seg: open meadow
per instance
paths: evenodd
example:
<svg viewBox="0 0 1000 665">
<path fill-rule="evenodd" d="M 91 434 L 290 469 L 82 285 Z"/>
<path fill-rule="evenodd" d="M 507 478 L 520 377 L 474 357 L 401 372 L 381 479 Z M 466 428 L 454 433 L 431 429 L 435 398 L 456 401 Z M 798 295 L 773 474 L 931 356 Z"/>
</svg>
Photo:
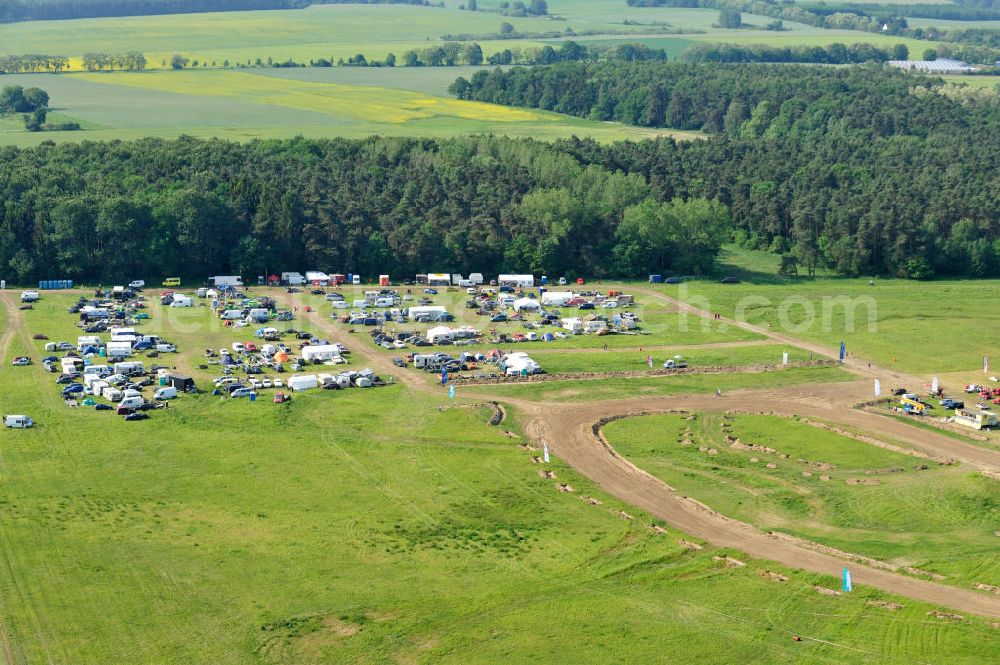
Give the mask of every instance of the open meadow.
<svg viewBox="0 0 1000 665">
<path fill-rule="evenodd" d="M 44 342 L 30 339 L 40 332 L 55 340 L 75 338 L 74 317 L 64 310 L 76 297 L 45 293 L 33 311 L 18 312 L 5 294 L 1 402 L 4 413 L 27 411 L 39 422 L 33 430 L 4 432 L 0 440 L 0 542 L 5 560 L 0 576 L 3 657 L 10 662 L 300 663 L 305 662 L 494 662 L 502 658 L 540 658 L 550 662 L 602 662 L 609 653 L 633 662 L 657 660 L 665 650 L 683 660 L 865 663 L 919 659 L 978 664 L 989 652 L 994 629 L 981 619 L 928 618 L 934 607 L 867 588 L 845 595 L 820 594 L 813 587 L 836 588 L 836 579 L 752 560 L 739 567 L 741 553 L 704 546 L 601 491 L 558 459 L 534 465 L 514 408 L 502 427 L 490 427 L 488 407 L 419 393 L 400 384 L 367 390 L 305 392 L 286 405 L 185 394 L 146 421 L 132 422 L 86 407 L 66 408 L 51 375 L 37 364 Z M 212 372 L 197 369 L 202 349 L 245 337 L 247 331 L 222 327 L 204 306 L 182 311 L 151 305 L 141 330 L 157 333 L 179 345 L 169 364 L 194 371 L 202 388 Z M 9 357 L 26 352 L 36 359 L 31 367 L 11 367 Z"/>
</svg>

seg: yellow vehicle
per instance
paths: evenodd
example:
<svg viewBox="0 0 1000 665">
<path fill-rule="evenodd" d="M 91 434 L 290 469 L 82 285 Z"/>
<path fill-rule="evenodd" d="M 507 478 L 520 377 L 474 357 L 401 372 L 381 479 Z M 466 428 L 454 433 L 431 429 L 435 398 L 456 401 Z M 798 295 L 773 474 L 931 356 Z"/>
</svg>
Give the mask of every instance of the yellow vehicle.
<svg viewBox="0 0 1000 665">
<path fill-rule="evenodd" d="M 926 408 L 926 405 L 914 399 L 904 396 L 900 400 L 900 405 L 909 413 L 914 413 L 922 416 Z"/>
<path fill-rule="evenodd" d="M 164 280 L 162 284 L 165 287 L 176 287 L 181 286 L 181 279 L 177 277 L 172 277 Z"/>
</svg>

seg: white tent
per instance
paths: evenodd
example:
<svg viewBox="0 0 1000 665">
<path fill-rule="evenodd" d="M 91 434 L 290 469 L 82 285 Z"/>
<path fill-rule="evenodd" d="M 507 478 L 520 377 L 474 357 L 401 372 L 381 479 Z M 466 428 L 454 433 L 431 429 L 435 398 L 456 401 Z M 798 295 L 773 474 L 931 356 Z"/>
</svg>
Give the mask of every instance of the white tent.
<svg viewBox="0 0 1000 665">
<path fill-rule="evenodd" d="M 314 375 L 292 375 L 286 382 L 288 387 L 296 391 L 301 391 L 318 387 L 318 378 Z"/>
<path fill-rule="evenodd" d="M 340 351 L 338 347 L 334 345 L 309 345 L 302 348 L 301 356 L 303 360 L 309 362 L 323 362 L 340 356 Z"/>
<path fill-rule="evenodd" d="M 521 311 L 525 310 L 530 311 L 538 311 L 541 307 L 539 302 L 530 298 L 521 298 L 516 300 L 512 304 L 512 306 L 515 311 Z"/>
</svg>

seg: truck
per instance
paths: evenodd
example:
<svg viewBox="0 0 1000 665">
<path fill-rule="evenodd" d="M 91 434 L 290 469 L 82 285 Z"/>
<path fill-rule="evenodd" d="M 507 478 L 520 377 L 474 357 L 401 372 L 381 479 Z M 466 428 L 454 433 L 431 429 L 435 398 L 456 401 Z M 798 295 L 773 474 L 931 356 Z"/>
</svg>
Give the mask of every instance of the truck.
<svg viewBox="0 0 1000 665">
<path fill-rule="evenodd" d="M 38 291 L 32 290 L 27 290 L 21 293 L 20 298 L 21 302 L 28 303 L 32 303 L 38 301 L 40 297 Z"/>
<path fill-rule="evenodd" d="M 281 281 L 290 286 L 297 286 L 304 285 L 306 282 L 305 276 L 298 272 L 281 272 Z"/>
<path fill-rule="evenodd" d="M 214 276 L 208 278 L 214 287 L 243 287 L 242 276 L 231 276 Z"/>
</svg>

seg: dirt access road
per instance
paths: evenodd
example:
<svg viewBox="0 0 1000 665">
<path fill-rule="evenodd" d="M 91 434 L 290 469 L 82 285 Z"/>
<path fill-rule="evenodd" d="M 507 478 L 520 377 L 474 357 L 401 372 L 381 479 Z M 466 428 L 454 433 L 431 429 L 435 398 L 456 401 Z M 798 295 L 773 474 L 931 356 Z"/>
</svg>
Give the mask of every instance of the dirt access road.
<svg viewBox="0 0 1000 665">
<path fill-rule="evenodd" d="M 763 390 L 740 390 L 718 397 L 707 395 L 649 397 L 570 404 L 557 404 L 502 398 L 519 409 L 526 419 L 526 430 L 539 447 L 544 440 L 553 452 L 607 492 L 658 517 L 678 529 L 714 545 L 737 549 L 757 558 L 775 561 L 790 567 L 838 577 L 844 565 L 850 567 L 854 580 L 889 592 L 961 611 L 1000 618 L 1000 596 L 937 584 L 858 562 L 859 556 L 844 552 L 842 557 L 807 541 L 776 539 L 743 522 L 721 516 L 684 497 L 614 452 L 594 434 L 594 425 L 603 418 L 678 410 L 701 411 L 735 411 L 807 416 L 841 424 L 929 456 L 952 458 L 987 473 L 1000 473 L 1000 454 L 935 432 L 919 430 L 896 420 L 853 408 L 856 403 L 871 397 L 871 376 L 878 375 L 912 383 L 913 377 L 882 370 L 855 359 L 845 367 L 864 376 L 864 380 Z M 348 334 L 320 312 L 305 312 L 301 301 L 297 301 L 302 317 L 323 331 L 327 336 L 346 345 L 377 372 L 399 377 L 411 389 L 441 397 L 443 391 L 424 374 L 393 367 L 388 355 L 375 348 L 366 336 Z M 725 319 L 727 323 L 760 333 L 770 340 L 806 348 L 827 357 L 831 351 L 747 324 Z M 692 314 L 709 318 L 713 315 L 644 289 L 651 297 L 659 297 Z M 494 398 L 477 386 L 474 397 Z"/>
</svg>

